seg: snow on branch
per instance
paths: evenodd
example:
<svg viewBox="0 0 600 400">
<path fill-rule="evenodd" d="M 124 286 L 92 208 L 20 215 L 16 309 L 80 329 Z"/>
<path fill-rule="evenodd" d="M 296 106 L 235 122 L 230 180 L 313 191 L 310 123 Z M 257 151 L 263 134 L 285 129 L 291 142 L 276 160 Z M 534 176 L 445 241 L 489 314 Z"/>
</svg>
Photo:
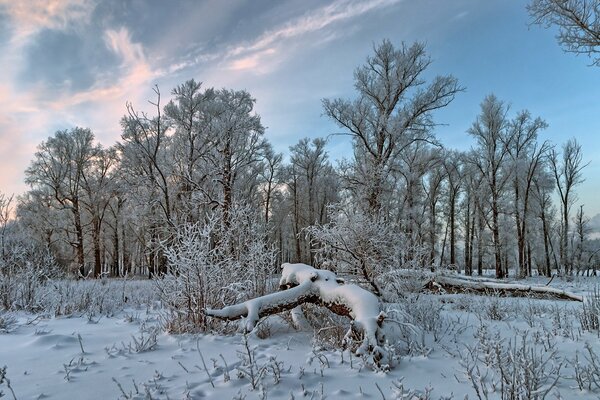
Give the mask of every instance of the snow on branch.
<svg viewBox="0 0 600 400">
<path fill-rule="evenodd" d="M 463 293 L 468 292 L 472 293 L 495 294 L 502 296 L 506 296 L 523 297 L 528 296 L 541 298 L 577 301 L 582 302 L 584 297 L 555 288 L 544 286 L 535 286 L 511 283 L 504 283 L 481 279 L 471 279 L 460 277 L 453 277 L 438 275 L 427 282 L 423 288 L 438 292 L 442 291 L 450 293 Z"/>
<path fill-rule="evenodd" d="M 304 303 L 311 303 L 323 306 L 337 314 L 348 317 L 352 320 L 351 325 L 344 339 L 344 346 L 352 346 L 357 355 L 371 355 L 374 361 L 379 365 L 387 364 L 388 358 L 387 351 L 383 348 L 384 336 L 381 330 L 385 315 L 381 310 L 379 299 L 372 293 L 354 284 L 346 284 L 331 271 L 322 270 L 303 264 L 291 264 L 287 263 L 282 265 L 282 275 L 280 281 L 280 287 L 281 291 L 256 298 L 218 310 L 205 309 L 205 315 L 217 318 L 229 320 L 245 319 L 243 327 L 247 331 L 251 331 L 262 317 L 290 310 Z M 352 345 L 358 339 L 358 346 Z"/>
</svg>

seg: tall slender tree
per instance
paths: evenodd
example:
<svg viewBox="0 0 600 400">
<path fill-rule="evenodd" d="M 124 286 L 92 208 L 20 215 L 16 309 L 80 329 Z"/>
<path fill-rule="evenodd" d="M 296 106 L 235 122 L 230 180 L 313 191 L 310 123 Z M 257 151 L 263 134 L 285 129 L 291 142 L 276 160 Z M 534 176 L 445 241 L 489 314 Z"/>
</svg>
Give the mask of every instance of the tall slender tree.
<svg viewBox="0 0 600 400">
<path fill-rule="evenodd" d="M 571 253 L 569 247 L 569 228 L 570 210 L 577 198 L 574 192 L 575 186 L 583 182 L 582 171 L 588 163 L 583 163 L 583 157 L 581 145 L 574 138 L 567 141 L 562 147 L 562 154 L 555 149 L 550 150 L 550 162 L 561 204 L 561 225 L 560 248 L 560 257 L 561 265 L 565 273 L 572 274 L 572 262 Z"/>
</svg>

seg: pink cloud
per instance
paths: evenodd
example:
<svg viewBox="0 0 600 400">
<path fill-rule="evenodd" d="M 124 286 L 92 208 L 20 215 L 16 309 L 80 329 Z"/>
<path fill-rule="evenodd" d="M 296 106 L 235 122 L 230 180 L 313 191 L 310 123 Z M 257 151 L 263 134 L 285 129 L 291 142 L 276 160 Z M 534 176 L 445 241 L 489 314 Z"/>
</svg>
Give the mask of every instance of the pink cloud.
<svg viewBox="0 0 600 400">
<path fill-rule="evenodd" d="M 93 0 L 29 0 L 25 1 L 5 0 L 0 0 L 0 5 L 3 6 L 13 23 L 14 33 L 12 39 L 14 44 L 22 44 L 29 36 L 38 31 L 45 28 L 56 29 L 63 29 L 72 24 L 79 24 L 87 22 L 91 13 L 95 5 Z"/>
<path fill-rule="evenodd" d="M 268 64 L 267 60 L 270 56 L 274 55 L 277 51 L 273 48 L 269 48 L 259 52 L 257 52 L 246 57 L 240 58 L 233 61 L 229 64 L 229 69 L 238 71 L 245 70 L 253 70 L 256 72 L 266 72 Z"/>
<path fill-rule="evenodd" d="M 0 78 L 0 158 L 2 170 L 0 176 L 0 191 L 7 193 L 20 193 L 25 190 L 24 171 L 33 157 L 37 145 L 54 133 L 54 126 L 85 126 L 91 128 L 105 145 L 110 145 L 119 138 L 120 132 L 119 120 L 125 111 L 125 101 L 131 101 L 135 104 L 145 104 L 154 79 L 160 77 L 163 72 L 152 67 L 147 59 L 142 44 L 133 42 L 127 29 L 123 28 L 116 30 L 108 30 L 105 34 L 106 46 L 121 58 L 120 73 L 100 80 L 90 89 L 73 94 L 54 90 L 39 83 L 28 91 L 18 87 L 15 79 L 22 64 L 20 45 L 12 41 L 12 45 L 7 52 L 0 54 L 0 64 L 8 66 Z M 47 2 L 48 11 L 41 12 L 41 16 L 32 17 L 27 23 L 38 27 L 54 23 L 54 15 L 64 9 L 62 4 Z M 25 11 L 14 8 L 12 15 L 18 20 Z"/>
</svg>

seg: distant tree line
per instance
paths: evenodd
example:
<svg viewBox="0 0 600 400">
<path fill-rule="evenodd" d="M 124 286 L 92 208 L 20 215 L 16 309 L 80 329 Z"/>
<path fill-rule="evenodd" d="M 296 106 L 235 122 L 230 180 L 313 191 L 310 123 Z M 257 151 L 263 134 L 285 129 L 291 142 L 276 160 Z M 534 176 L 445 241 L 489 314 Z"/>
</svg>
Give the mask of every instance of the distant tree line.
<svg viewBox="0 0 600 400">
<path fill-rule="evenodd" d="M 98 144 L 91 129 L 78 127 L 58 132 L 41 143 L 25 174 L 29 191 L 14 200 L 0 196 L 0 245 L 4 266 L 16 249 L 33 248 L 50 253 L 65 272 L 86 276 L 161 275 L 170 272 L 169 250 L 181 246 L 184 229 L 211 225 L 210 233 L 200 235 L 209 249 L 220 250 L 210 257 L 244 259 L 245 252 L 273 252 L 272 271 L 283 262 L 302 262 L 350 274 L 370 285 L 375 292 L 383 291 L 395 272 L 403 268 L 434 269 L 451 266 L 471 276 L 491 267 L 499 279 L 514 271 L 517 276 L 594 273 L 599 258 L 589 239 L 588 220 L 577 200 L 576 190 L 586 164 L 580 145 L 574 138 L 559 146 L 542 139 L 547 123 L 526 110 L 515 111 L 494 95 L 487 96 L 467 133 L 475 140 L 470 150 L 460 151 L 443 147 L 436 137 L 435 111 L 448 106 L 463 89 L 455 78 L 448 75 L 425 79 L 425 73 L 431 62 L 422 43 L 396 46 L 386 40 L 374 47 L 374 52 L 354 73 L 355 98 L 323 100 L 324 114 L 336 122 L 352 144 L 353 153 L 335 165 L 328 157 L 326 138 L 302 139 L 290 148 L 286 156 L 277 153 L 267 139 L 260 116 L 254 111 L 255 99 L 246 91 L 206 88 L 192 79 L 171 90 L 171 99 L 164 105 L 160 90 L 156 87 L 152 113 L 145 113 L 128 103 L 121 124 L 121 141 L 109 148 Z M 253 258 L 237 266 L 250 269 Z M 12 207 L 16 219 L 9 218 Z"/>
</svg>

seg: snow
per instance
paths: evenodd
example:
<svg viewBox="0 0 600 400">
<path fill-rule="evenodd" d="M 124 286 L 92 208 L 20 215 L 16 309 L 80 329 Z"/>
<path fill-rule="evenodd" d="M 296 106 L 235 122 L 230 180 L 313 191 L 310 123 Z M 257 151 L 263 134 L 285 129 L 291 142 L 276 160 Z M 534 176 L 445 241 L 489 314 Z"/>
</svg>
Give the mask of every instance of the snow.
<svg viewBox="0 0 600 400">
<path fill-rule="evenodd" d="M 512 283 L 493 281 L 489 279 L 484 279 L 470 278 L 466 279 L 462 277 L 458 278 L 440 275 L 435 278 L 435 281 L 455 286 L 461 286 L 465 288 L 480 289 L 503 289 L 507 290 L 526 291 L 534 290 L 537 293 L 545 293 L 553 295 L 566 297 L 576 301 L 583 301 L 583 296 L 578 295 L 567 292 L 567 291 L 551 287 L 535 285 L 526 285 L 512 282 Z"/>
<path fill-rule="evenodd" d="M 108 316 L 49 317 L 35 314 L 15 313 L 16 322 L 7 333 L 0 333 L 0 366 L 7 365 L 7 375 L 18 399 L 168 399 L 230 399 L 234 398 L 259 399 L 310 399 L 381 398 L 380 389 L 387 399 L 418 399 L 428 393 L 431 399 L 477 399 L 476 393 L 467 372 L 473 362 L 472 353 L 478 356 L 478 364 L 491 399 L 500 399 L 499 376 L 493 364 L 492 350 L 499 349 L 507 354 L 525 339 L 530 353 L 551 361 L 544 365 L 543 388 L 552 388 L 546 398 L 579 399 L 597 399 L 600 391 L 594 384 L 580 390 L 575 371 L 593 376 L 592 360 L 586 346 L 599 355 L 598 331 L 583 331 L 577 319 L 584 303 L 565 301 L 459 295 L 420 294 L 407 297 L 404 303 L 387 305 L 418 331 L 418 336 L 398 335 L 393 324 L 384 325 L 390 344 L 398 347 L 402 360 L 387 373 L 370 370 L 362 359 L 314 340 L 312 330 L 297 331 L 276 316 L 260 323 L 268 337 L 261 340 L 257 332 L 247 336 L 257 370 L 263 367 L 264 375 L 256 389 L 252 389 L 248 378 L 238 374 L 238 370 L 248 370 L 244 335 L 181 335 L 169 334 L 160 329 L 161 307 L 155 304 L 111 312 Z M 556 279 L 552 282 L 554 288 L 587 296 L 599 282 L 597 278 L 577 278 L 571 281 Z M 336 291 L 349 291 L 344 297 L 353 297 L 352 285 L 340 285 L 328 280 L 326 285 L 331 299 L 339 295 Z M 551 387 L 552 368 L 561 365 L 560 378 L 555 387 Z M 531 279 L 521 284 L 545 284 L 547 280 Z M 0 387 L 8 400 L 12 396 L 4 383 Z M 356 312 L 372 315 L 372 303 L 369 309 Z M 516 363 L 520 357 L 507 358 L 506 362 Z M 210 380 L 203 366 L 200 352 L 206 363 Z M 279 378 L 271 371 L 279 368 Z"/>
<path fill-rule="evenodd" d="M 345 336 L 344 343 L 350 343 L 354 331 L 362 333 L 364 337 L 356 352 L 357 355 L 373 354 L 377 360 L 387 364 L 387 353 L 381 346 L 383 338 L 379 335 L 379 325 L 386 315 L 380 311 L 381 307 L 379 300 L 374 294 L 354 284 L 345 284 L 333 272 L 314 268 L 305 264 L 295 264 L 285 263 L 282 267 L 282 274 L 279 287 L 294 286 L 289 289 L 263 296 L 217 310 L 206 310 L 207 315 L 223 318 L 236 319 L 243 315 L 245 324 L 244 329 L 248 332 L 254 329 L 261 316 L 270 314 L 267 310 L 276 308 L 283 305 L 296 305 L 304 303 L 301 298 L 316 295 L 324 304 L 339 306 L 349 311 L 349 315 L 352 319 L 352 327 Z"/>
<path fill-rule="evenodd" d="M 185 335 L 160 334 L 157 338 L 157 346 L 152 350 L 139 353 L 124 351 L 106 351 L 126 347 L 134 335 L 139 337 L 140 321 L 130 321 L 128 315 L 139 312 L 139 318 L 147 323 L 156 323 L 157 314 L 131 310 L 113 318 L 103 318 L 97 323 L 91 325 L 85 317 L 59 318 L 38 321 L 36 325 L 25 323 L 31 316 L 19 315 L 19 328 L 10 334 L 0 335 L 0 364 L 8 364 L 7 372 L 18 399 L 79 399 L 104 399 L 125 398 L 118 385 L 122 386 L 126 394 L 136 399 L 146 399 L 146 388 L 153 399 L 178 399 L 187 398 L 230 399 L 241 393 L 252 399 L 260 398 L 260 390 L 252 390 L 246 380 L 237 378 L 236 369 L 241 363 L 237 353 L 243 350 L 243 336 Z M 304 390 L 320 398 L 321 389 L 332 399 L 347 395 L 359 398 L 361 390 L 365 396 L 376 396 L 376 383 L 385 388 L 389 379 L 400 376 L 400 372 L 391 375 L 377 374 L 364 368 L 356 358 L 351 369 L 347 352 L 343 363 L 339 352 L 319 351 L 313 355 L 312 332 L 296 332 L 276 321 L 271 337 L 265 340 L 250 336 L 251 346 L 256 346 L 256 359 L 258 364 L 267 364 L 272 357 L 283 363 L 281 381 L 276 386 L 272 377 L 263 379 L 270 399 L 289 399 L 291 393 L 297 398 L 302 398 Z M 197 343 L 216 387 L 212 387 L 204 369 L 197 348 Z M 231 378 L 229 382 L 224 381 L 222 356 L 226 360 Z M 78 336 L 80 334 L 85 354 L 81 352 Z"/>
</svg>

